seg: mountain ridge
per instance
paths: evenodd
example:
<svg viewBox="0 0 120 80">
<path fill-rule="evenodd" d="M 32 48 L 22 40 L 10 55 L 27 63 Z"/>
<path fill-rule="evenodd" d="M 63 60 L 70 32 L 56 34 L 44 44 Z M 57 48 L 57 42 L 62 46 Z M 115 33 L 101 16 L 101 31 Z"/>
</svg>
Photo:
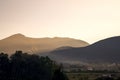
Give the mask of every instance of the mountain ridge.
<svg viewBox="0 0 120 80">
<path fill-rule="evenodd" d="M 106 62 L 115 63 L 113 62 L 118 63 L 120 63 L 120 58 L 119 60 L 120 54 L 120 36 L 115 36 L 117 37 L 113 37 L 101 40 L 91 45 L 84 47 L 80 48 L 76 48 L 68 49 L 70 48 L 63 50 L 55 50 L 50 52 L 49 57 L 50 55 L 53 59 L 54 58 L 59 61 L 60 59 L 66 61 L 68 60 L 68 62 L 73 61 L 79 61 L 91 63 L 91 62 L 94 63 L 98 63 L 98 62 L 102 63 Z"/>
<path fill-rule="evenodd" d="M 90 45 L 88 43 L 84 41 L 71 38 L 63 38 L 59 37 L 51 38 L 33 38 L 27 37 L 22 34 L 18 33 L 20 34 L 15 34 L 6 38 L 5 38 L 1 40 L 0 41 L 0 50 L 1 52 L 12 53 L 16 51 L 14 50 L 23 50 L 24 52 L 28 52 L 32 53 L 35 52 L 33 53 L 41 52 L 39 53 L 43 52 L 50 51 L 60 47 L 66 46 L 77 47 L 82 47 Z"/>
</svg>

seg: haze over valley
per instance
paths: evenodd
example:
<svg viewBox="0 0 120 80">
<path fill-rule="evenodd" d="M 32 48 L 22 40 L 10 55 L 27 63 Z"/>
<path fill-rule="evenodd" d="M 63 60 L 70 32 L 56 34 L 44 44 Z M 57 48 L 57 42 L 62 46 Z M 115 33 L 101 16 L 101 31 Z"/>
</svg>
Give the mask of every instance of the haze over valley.
<svg viewBox="0 0 120 80">
<path fill-rule="evenodd" d="M 120 0 L 0 0 L 0 80 L 120 80 Z"/>
<path fill-rule="evenodd" d="M 26 37 L 25 35 L 18 33 L 20 34 L 15 34 L 8 37 L 4 39 L 0 40 L 0 51 L 3 52 L 4 52 L 10 55 L 14 53 L 15 51 L 20 50 L 27 53 L 34 54 L 39 54 L 41 56 L 48 56 L 52 59 L 58 62 L 67 63 L 101 63 L 120 63 L 120 58 L 119 60 L 120 52 L 120 36 L 113 37 L 102 40 L 99 41 L 93 44 L 90 44 L 84 41 L 71 38 L 64 38 L 60 37 L 50 38 L 34 38 Z"/>
</svg>

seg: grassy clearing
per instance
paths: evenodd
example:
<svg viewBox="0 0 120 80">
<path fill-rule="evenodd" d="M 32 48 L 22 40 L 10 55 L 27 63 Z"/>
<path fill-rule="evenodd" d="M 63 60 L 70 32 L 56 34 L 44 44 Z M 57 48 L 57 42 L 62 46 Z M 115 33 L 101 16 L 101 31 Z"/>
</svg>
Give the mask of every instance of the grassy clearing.
<svg viewBox="0 0 120 80">
<path fill-rule="evenodd" d="M 89 73 L 67 73 L 69 80 L 94 80 L 99 77 L 105 75 L 111 75 L 115 78 L 120 77 L 120 73 L 91 73 L 87 72 Z"/>
</svg>

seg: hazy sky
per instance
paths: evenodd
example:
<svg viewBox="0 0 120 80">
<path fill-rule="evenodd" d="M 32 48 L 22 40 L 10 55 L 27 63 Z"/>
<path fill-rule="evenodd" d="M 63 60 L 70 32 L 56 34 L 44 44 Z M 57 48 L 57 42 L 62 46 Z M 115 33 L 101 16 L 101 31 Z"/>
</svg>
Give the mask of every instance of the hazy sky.
<svg viewBox="0 0 120 80">
<path fill-rule="evenodd" d="M 20 33 L 21 33 L 29 37 L 53 37 L 57 36 L 62 37 L 68 37 L 85 40 L 86 41 L 90 43 L 92 43 L 105 38 L 115 36 L 119 36 L 120 34 L 120 0 L 0 0 L 0 39 L 2 39 L 13 34 Z"/>
</svg>

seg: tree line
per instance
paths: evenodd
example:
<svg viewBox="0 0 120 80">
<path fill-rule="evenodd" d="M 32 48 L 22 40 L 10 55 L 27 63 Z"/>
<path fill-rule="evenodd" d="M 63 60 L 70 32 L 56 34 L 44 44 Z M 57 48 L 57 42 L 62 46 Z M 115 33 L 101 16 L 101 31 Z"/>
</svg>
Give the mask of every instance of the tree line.
<svg viewBox="0 0 120 80">
<path fill-rule="evenodd" d="M 24 53 L 21 51 L 16 51 L 13 55 L 9 56 L 8 55 L 4 53 L 0 53 L 0 80 L 68 80 L 67 76 L 66 75 L 62 70 L 62 66 L 61 66 L 57 64 L 48 57 L 41 57 L 37 55 L 33 54 L 32 55 L 25 53 Z"/>
</svg>

